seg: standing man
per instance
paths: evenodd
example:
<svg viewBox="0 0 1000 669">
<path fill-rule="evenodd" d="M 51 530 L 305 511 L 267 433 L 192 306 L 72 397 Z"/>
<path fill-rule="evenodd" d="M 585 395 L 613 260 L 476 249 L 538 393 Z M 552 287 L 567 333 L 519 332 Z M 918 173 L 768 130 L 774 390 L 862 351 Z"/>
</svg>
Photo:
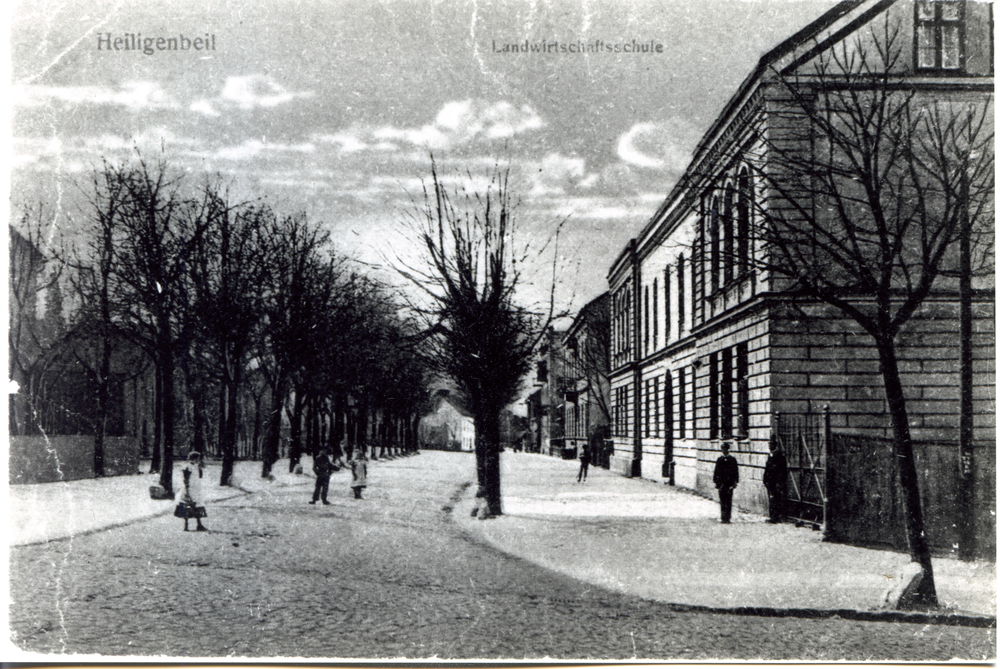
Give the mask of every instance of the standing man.
<svg viewBox="0 0 1000 669">
<path fill-rule="evenodd" d="M 333 470 L 332 462 L 329 457 L 327 449 L 321 448 L 314 458 L 313 470 L 316 476 L 316 482 L 312 499 L 309 503 L 314 504 L 321 498 L 324 505 L 331 504 L 327 500 L 330 476 Z"/>
<path fill-rule="evenodd" d="M 776 439 L 772 439 L 770 445 L 770 453 L 766 462 L 763 477 L 763 483 L 768 492 L 769 504 L 769 517 L 767 523 L 779 523 L 782 516 L 787 482 L 788 470 L 786 457 L 780 449 Z"/>
<path fill-rule="evenodd" d="M 722 455 L 717 460 L 714 471 L 713 480 L 719 495 L 721 511 L 721 523 L 730 524 L 733 492 L 739 481 L 738 465 L 736 459 L 730 455 L 730 442 L 722 442 L 721 447 Z"/>
<path fill-rule="evenodd" d="M 581 448 L 580 458 L 579 456 L 580 463 L 580 467 L 578 475 L 577 482 L 585 481 L 587 476 L 588 469 L 591 459 L 590 449 L 588 445 L 584 444 Z"/>
</svg>

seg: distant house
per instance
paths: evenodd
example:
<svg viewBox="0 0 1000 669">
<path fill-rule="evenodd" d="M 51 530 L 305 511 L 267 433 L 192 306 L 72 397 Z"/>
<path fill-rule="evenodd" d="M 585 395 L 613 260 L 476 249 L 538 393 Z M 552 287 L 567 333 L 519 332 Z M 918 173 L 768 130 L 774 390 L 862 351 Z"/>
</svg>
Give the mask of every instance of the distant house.
<svg viewBox="0 0 1000 669">
<path fill-rule="evenodd" d="M 610 294 L 604 293 L 584 306 L 576 316 L 571 326 L 563 335 L 561 350 L 564 358 L 562 392 L 563 421 L 566 448 L 577 455 L 585 445 L 593 442 L 599 446 L 599 451 L 591 454 L 593 464 L 607 468 L 609 453 L 604 452 L 604 443 L 610 421 L 609 352 L 610 328 Z"/>
<path fill-rule="evenodd" d="M 421 448 L 435 450 L 466 451 L 475 451 L 475 427 L 472 415 L 464 406 L 460 399 L 445 388 L 435 392 L 433 399 L 435 409 L 420 419 L 418 427 L 418 437 Z"/>
<path fill-rule="evenodd" d="M 543 337 L 536 353 L 534 386 L 538 389 L 527 398 L 528 417 L 531 433 L 530 442 L 526 450 L 559 457 L 563 456 L 565 444 L 564 413 L 565 390 L 568 379 L 565 374 L 566 360 L 563 348 L 563 332 L 550 327 Z M 565 454 L 570 457 L 571 452 Z"/>
</svg>

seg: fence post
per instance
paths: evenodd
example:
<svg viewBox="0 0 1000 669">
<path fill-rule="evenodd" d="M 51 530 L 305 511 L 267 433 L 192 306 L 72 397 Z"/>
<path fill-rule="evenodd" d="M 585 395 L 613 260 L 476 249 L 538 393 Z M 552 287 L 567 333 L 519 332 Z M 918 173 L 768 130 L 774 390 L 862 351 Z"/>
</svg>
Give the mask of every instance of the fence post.
<svg viewBox="0 0 1000 669">
<path fill-rule="evenodd" d="M 829 506 L 828 502 L 831 491 L 830 485 L 832 478 L 830 470 L 830 459 L 828 455 L 830 452 L 832 444 L 831 417 L 830 407 L 828 404 L 823 406 L 823 436 L 820 457 L 824 472 L 823 505 L 823 527 L 822 532 L 823 540 L 827 541 L 831 539 L 829 516 Z"/>
</svg>

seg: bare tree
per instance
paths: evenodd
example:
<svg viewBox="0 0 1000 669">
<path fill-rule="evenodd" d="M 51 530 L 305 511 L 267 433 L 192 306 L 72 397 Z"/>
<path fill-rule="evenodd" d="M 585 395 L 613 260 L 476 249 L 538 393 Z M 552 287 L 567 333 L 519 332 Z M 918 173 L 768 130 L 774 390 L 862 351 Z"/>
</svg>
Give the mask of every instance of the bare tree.
<svg viewBox="0 0 1000 669">
<path fill-rule="evenodd" d="M 461 185 L 450 191 L 440 176 L 432 156 L 430 183 L 425 186 L 423 206 L 413 213 L 412 224 L 426 265 L 417 269 L 400 263 L 399 271 L 428 297 L 431 305 L 417 310 L 438 334 L 425 342 L 430 368 L 452 379 L 467 399 L 474 418 L 476 433 L 476 457 L 479 489 L 477 495 L 487 505 L 478 512 L 490 517 L 502 514 L 499 457 L 502 409 L 515 400 L 528 369 L 538 333 L 544 330 L 538 316 L 516 305 L 515 294 L 520 279 L 519 264 L 524 258 L 517 256 L 513 247 L 515 226 L 508 170 L 495 169 L 484 192 L 468 192 Z"/>
<path fill-rule="evenodd" d="M 183 341 L 179 335 L 182 311 L 187 307 L 186 282 L 193 249 L 209 224 L 212 213 L 210 197 L 199 201 L 184 197 L 180 191 L 178 181 L 168 176 L 166 165 L 162 160 L 152 166 L 140 157 L 134 166 L 106 167 L 123 189 L 120 234 L 115 241 L 117 303 L 123 305 L 122 322 L 129 327 L 135 338 L 145 340 L 153 351 L 157 370 L 162 432 L 160 486 L 171 493 L 175 428 L 175 375 L 178 360 L 183 356 Z"/>
<path fill-rule="evenodd" d="M 39 295 L 51 293 L 58 295 L 61 264 L 53 263 L 45 251 L 44 221 L 48 215 L 40 203 L 35 209 L 22 211 L 17 227 L 9 226 L 9 298 L 8 353 L 9 379 L 19 381 L 23 387 L 16 393 L 9 393 L 9 430 L 12 435 L 29 433 L 37 428 L 37 421 L 31 416 L 32 386 L 38 372 L 36 365 L 44 362 L 45 355 L 63 329 L 60 300 L 50 300 L 44 315 L 38 313 Z"/>
<path fill-rule="evenodd" d="M 208 350 L 207 356 L 213 365 L 220 393 L 219 412 L 219 445 L 222 456 L 221 485 L 228 485 L 234 468 L 239 417 L 238 396 L 244 384 L 244 376 L 255 339 L 259 336 L 263 319 L 263 289 L 266 266 L 261 238 L 271 217 L 270 210 L 263 206 L 233 205 L 218 187 L 210 186 L 207 195 L 214 213 L 209 218 L 212 223 L 193 250 L 190 274 L 193 286 L 192 306 L 193 323 Z"/>
<path fill-rule="evenodd" d="M 959 269 L 959 243 L 963 230 L 972 241 L 970 272 L 989 276 L 993 269 L 993 108 L 991 94 L 972 92 L 961 101 L 940 101 L 933 90 L 919 90 L 908 85 L 901 61 L 901 37 L 897 26 L 888 20 L 818 56 L 812 69 L 794 74 L 777 72 L 776 109 L 763 140 L 763 153 L 749 162 L 763 194 L 752 233 L 760 242 L 753 264 L 774 276 L 785 294 L 819 300 L 855 321 L 872 339 L 877 350 L 893 433 L 911 554 L 924 570 L 914 606 L 937 606 L 929 548 L 926 540 L 905 395 L 899 372 L 896 336 L 934 290 L 955 288 L 942 280 Z M 746 255 L 732 255 L 729 263 L 748 263 Z"/>
</svg>

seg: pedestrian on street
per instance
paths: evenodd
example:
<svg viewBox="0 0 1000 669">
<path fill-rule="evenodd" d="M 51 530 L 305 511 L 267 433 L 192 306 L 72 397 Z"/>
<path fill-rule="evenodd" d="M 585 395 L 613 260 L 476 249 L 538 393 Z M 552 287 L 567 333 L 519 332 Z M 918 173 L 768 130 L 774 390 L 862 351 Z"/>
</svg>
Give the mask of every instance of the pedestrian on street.
<svg viewBox="0 0 1000 669">
<path fill-rule="evenodd" d="M 355 449 L 352 455 L 350 462 L 352 474 L 352 480 L 350 486 L 354 493 L 355 499 L 362 499 L 362 491 L 366 488 L 367 466 L 367 458 L 364 449 Z"/>
<path fill-rule="evenodd" d="M 730 442 L 722 442 L 721 447 L 722 455 L 717 460 L 714 471 L 713 478 L 715 486 L 718 490 L 721 512 L 721 522 L 728 525 L 731 519 L 732 501 L 733 492 L 739 481 L 738 465 L 736 459 L 730 455 Z"/>
<path fill-rule="evenodd" d="M 590 449 L 586 444 L 581 447 L 580 460 L 580 468 L 577 479 L 577 482 L 585 481 L 587 476 L 588 468 L 591 460 Z"/>
<path fill-rule="evenodd" d="M 184 489 L 181 504 L 178 509 L 183 505 L 182 514 L 184 521 L 184 531 L 189 531 L 188 523 L 190 518 L 194 518 L 197 522 L 196 531 L 207 531 L 200 518 L 207 516 L 205 507 L 198 503 L 203 501 L 202 491 L 203 463 L 201 454 L 196 451 L 191 451 L 181 470 Z M 179 512 L 175 509 L 175 515 Z"/>
<path fill-rule="evenodd" d="M 769 505 L 769 517 L 767 523 L 779 523 L 783 515 L 783 510 L 786 493 L 788 470 L 786 458 L 776 439 L 772 439 L 770 445 L 770 453 L 766 462 L 763 475 L 763 483 L 768 493 Z"/>
<path fill-rule="evenodd" d="M 326 448 L 321 448 L 314 458 L 313 467 L 313 471 L 316 476 L 316 484 L 310 504 L 316 504 L 321 498 L 323 506 L 331 503 L 327 500 L 329 483 L 330 476 L 333 470 L 333 466 Z"/>
</svg>

